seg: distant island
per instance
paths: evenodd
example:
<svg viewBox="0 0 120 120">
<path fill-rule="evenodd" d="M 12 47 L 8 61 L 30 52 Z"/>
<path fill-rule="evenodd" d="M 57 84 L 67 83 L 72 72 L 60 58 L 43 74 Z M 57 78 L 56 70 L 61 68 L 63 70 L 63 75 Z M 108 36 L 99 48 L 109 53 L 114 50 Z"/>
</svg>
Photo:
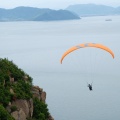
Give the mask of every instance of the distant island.
<svg viewBox="0 0 120 120">
<path fill-rule="evenodd" d="M 86 16 L 93 16 L 110 15 L 120 15 L 120 6 L 115 8 L 110 6 L 103 5 L 89 4 L 74 4 L 76 5 L 71 5 L 69 6 L 65 9 L 55 10 L 47 8 L 43 8 L 27 7 L 23 7 L 25 6 L 18 7 L 11 9 L 6 9 L 0 8 L 0 22 L 11 21 L 54 21 L 65 20 L 69 20 L 82 19 L 79 17 Z"/>
<path fill-rule="evenodd" d="M 79 16 L 93 16 L 108 15 L 120 15 L 120 6 L 116 8 L 109 6 L 103 5 L 89 4 L 74 4 L 76 5 L 71 5 L 66 8 L 66 10 L 68 10 L 78 15 Z"/>
<path fill-rule="evenodd" d="M 44 9 L 39 8 L 29 7 L 17 7 L 13 9 L 4 9 L 0 8 L 0 21 L 50 21 L 67 20 L 80 19 L 80 17 L 78 15 L 67 10 L 54 10 L 47 8 L 42 8 Z"/>
</svg>

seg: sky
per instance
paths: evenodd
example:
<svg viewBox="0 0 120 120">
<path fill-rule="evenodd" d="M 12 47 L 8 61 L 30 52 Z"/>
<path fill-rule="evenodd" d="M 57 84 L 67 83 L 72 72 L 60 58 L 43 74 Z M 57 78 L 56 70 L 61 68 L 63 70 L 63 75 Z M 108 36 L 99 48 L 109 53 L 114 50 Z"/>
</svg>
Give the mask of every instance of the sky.
<svg viewBox="0 0 120 120">
<path fill-rule="evenodd" d="M 43 8 L 58 9 L 64 9 L 68 7 L 69 5 L 80 4 L 86 4 L 90 3 L 99 4 L 106 5 L 114 7 L 116 7 L 120 6 L 120 0 L 0 0 L 0 8 L 4 8 L 8 9 L 13 8 L 20 6 L 27 6 L 34 7 Z"/>
</svg>

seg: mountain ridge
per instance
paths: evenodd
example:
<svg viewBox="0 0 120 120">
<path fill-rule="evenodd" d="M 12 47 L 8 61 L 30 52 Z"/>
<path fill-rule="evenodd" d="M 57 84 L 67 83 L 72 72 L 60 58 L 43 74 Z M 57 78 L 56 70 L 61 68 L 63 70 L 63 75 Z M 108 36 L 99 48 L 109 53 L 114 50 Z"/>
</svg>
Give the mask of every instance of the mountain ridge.
<svg viewBox="0 0 120 120">
<path fill-rule="evenodd" d="M 76 15 L 69 11 L 65 10 L 54 10 L 47 8 L 39 8 L 29 7 L 19 6 L 21 7 L 17 7 L 12 9 L 6 9 L 0 8 L 0 21 L 45 21 L 60 20 L 67 20 L 76 19 L 80 19 L 80 17 Z"/>
<path fill-rule="evenodd" d="M 120 15 L 120 6 L 115 8 L 110 6 L 104 5 L 90 4 L 74 4 L 76 5 L 71 5 L 66 8 L 66 10 L 68 10 L 72 12 L 77 14 L 79 16 L 85 16 L 100 15 L 116 15 L 116 14 Z"/>
</svg>

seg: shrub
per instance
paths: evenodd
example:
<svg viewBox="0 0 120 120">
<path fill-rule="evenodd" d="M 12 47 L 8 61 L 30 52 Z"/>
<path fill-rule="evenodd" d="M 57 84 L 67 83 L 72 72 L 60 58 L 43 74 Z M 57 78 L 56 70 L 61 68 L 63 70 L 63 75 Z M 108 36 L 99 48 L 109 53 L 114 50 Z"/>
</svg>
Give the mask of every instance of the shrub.
<svg viewBox="0 0 120 120">
<path fill-rule="evenodd" d="M 6 58 L 4 59 L 1 58 L 0 61 L 0 75 L 2 75 L 3 79 L 4 77 L 6 81 L 9 81 L 9 76 L 14 77 L 15 81 L 17 81 L 24 78 L 22 77 L 26 75 L 28 76 L 28 80 L 31 84 L 32 82 L 32 78 L 23 71 L 22 69 L 18 68 L 17 64 L 16 66 L 12 61 L 10 61 L 7 59 Z"/>
<path fill-rule="evenodd" d="M 16 97 L 19 99 L 28 99 L 32 98 L 31 87 L 33 86 L 31 85 L 30 84 L 25 82 L 26 81 L 20 80 L 15 84 L 14 83 L 12 87 L 15 93 L 16 93 Z"/>
<path fill-rule="evenodd" d="M 9 107 L 11 108 L 11 112 L 13 112 L 17 110 L 17 108 L 18 107 L 14 106 Z"/>
<path fill-rule="evenodd" d="M 5 109 L 1 104 L 0 107 L 0 120 L 15 120 Z"/>
<path fill-rule="evenodd" d="M 11 102 L 11 94 L 8 88 L 6 88 L 2 85 L 0 85 L 0 103 L 2 103 L 5 108 L 8 104 L 9 102 L 10 100 Z"/>
<path fill-rule="evenodd" d="M 47 104 L 46 104 L 38 99 L 39 98 L 34 98 L 33 100 L 34 108 L 33 113 L 33 117 L 37 119 L 38 120 L 46 120 L 48 118 L 49 114 L 48 107 L 47 109 Z"/>
</svg>

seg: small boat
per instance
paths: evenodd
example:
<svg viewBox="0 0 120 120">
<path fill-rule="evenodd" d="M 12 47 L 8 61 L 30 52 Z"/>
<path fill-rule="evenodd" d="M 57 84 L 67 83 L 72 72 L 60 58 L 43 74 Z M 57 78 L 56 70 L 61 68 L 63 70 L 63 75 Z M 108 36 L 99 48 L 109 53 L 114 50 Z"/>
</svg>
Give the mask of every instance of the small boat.
<svg viewBox="0 0 120 120">
<path fill-rule="evenodd" d="M 112 21 L 112 19 L 107 19 L 104 21 Z"/>
</svg>

